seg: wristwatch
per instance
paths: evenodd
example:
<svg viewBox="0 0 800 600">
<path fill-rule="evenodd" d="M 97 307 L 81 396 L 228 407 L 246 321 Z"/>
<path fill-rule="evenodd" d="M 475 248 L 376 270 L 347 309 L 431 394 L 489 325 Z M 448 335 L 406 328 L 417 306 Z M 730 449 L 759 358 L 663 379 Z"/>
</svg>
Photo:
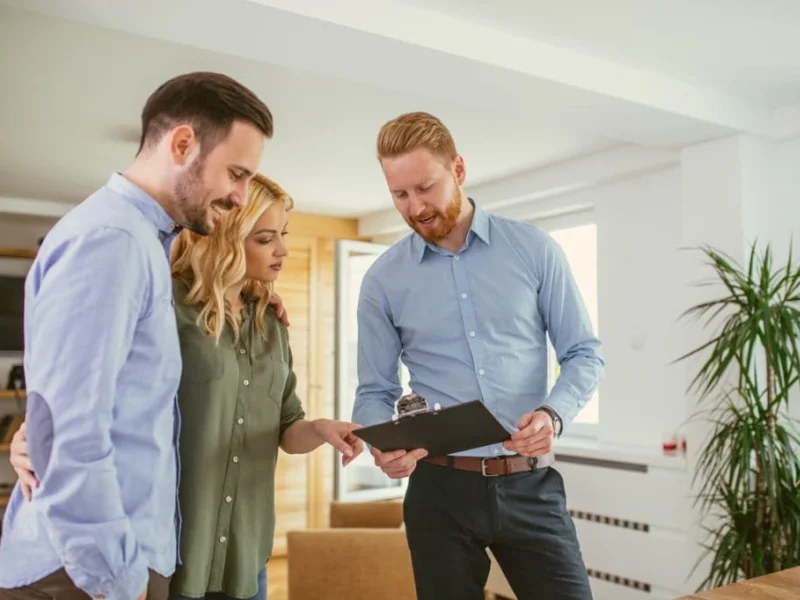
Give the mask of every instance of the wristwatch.
<svg viewBox="0 0 800 600">
<path fill-rule="evenodd" d="M 554 437 L 558 438 L 561 434 L 563 425 L 561 419 L 554 409 L 549 406 L 545 405 L 536 410 L 542 411 L 548 414 L 551 418 L 553 426 L 554 432 Z"/>
</svg>

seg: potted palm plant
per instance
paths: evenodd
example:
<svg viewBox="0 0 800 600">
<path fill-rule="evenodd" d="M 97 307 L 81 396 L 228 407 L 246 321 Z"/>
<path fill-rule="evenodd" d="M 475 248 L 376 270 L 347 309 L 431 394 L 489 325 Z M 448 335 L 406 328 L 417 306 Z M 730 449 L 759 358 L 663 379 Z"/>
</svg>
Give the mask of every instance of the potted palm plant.
<svg viewBox="0 0 800 600">
<path fill-rule="evenodd" d="M 702 283 L 720 288 L 719 296 L 687 309 L 681 317 L 696 319 L 714 330 L 711 339 L 676 360 L 681 361 L 694 356 L 699 366 L 688 388 L 698 396 L 698 408 L 693 417 L 705 420 L 709 433 L 699 451 L 694 477 L 696 499 L 707 534 L 703 556 L 711 558 L 709 570 L 699 589 L 718 586 L 800 565 L 800 470 L 795 422 L 788 415 L 790 396 L 798 391 L 800 376 L 800 269 L 793 262 L 790 250 L 788 260 L 777 266 L 769 247 L 761 254 L 753 243 L 746 267 L 739 266 L 730 256 L 705 245 L 701 250 L 714 275 L 713 281 Z"/>
</svg>

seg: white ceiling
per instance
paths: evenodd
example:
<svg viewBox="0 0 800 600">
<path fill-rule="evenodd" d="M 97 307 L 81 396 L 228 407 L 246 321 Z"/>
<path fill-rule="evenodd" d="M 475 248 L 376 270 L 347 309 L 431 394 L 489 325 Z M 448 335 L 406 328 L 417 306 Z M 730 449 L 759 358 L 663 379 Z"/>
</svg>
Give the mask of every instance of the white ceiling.
<svg viewBox="0 0 800 600">
<path fill-rule="evenodd" d="M 449 125 L 468 160 L 470 182 L 476 183 L 607 146 L 606 142 L 557 128 L 429 97 L 413 89 L 404 93 L 306 71 L 282 67 L 25 12 L 0 8 L 0 79 L 3 83 L 0 147 L 0 195 L 77 202 L 106 180 L 113 170 L 125 168 L 137 148 L 140 110 L 148 94 L 162 81 L 181 72 L 201 69 L 225 72 L 247 84 L 267 102 L 275 118 L 276 134 L 266 148 L 261 170 L 282 183 L 295 197 L 298 211 L 355 216 L 388 207 L 391 201 L 374 155 L 375 138 L 381 123 L 407 110 L 426 109 L 440 116 Z"/>
<path fill-rule="evenodd" d="M 432 10 L 509 33 L 567 48 L 646 71 L 655 71 L 693 85 L 712 88 L 776 107 L 798 101 L 800 96 L 800 3 L 796 0 L 608 0 L 491 0 L 399 0 L 404 3 Z"/>
<path fill-rule="evenodd" d="M 84 197 L 115 169 L 124 168 L 135 150 L 139 112 L 147 95 L 162 81 L 177 73 L 199 69 L 223 71 L 242 80 L 264 98 L 276 117 L 276 137 L 268 144 L 261 170 L 283 183 L 295 195 L 300 211 L 356 216 L 391 207 L 374 155 L 375 134 L 383 121 L 408 110 L 426 109 L 442 117 L 452 130 L 467 161 L 471 185 L 627 143 L 665 150 L 738 132 L 771 137 L 784 135 L 775 108 L 800 102 L 800 35 L 800 1 L 730 2 L 726 0 L 558 0 L 177 0 L 0 0 L 0 37 L 0 79 L 3 87 L 0 146 L 0 195 L 75 202 Z"/>
</svg>

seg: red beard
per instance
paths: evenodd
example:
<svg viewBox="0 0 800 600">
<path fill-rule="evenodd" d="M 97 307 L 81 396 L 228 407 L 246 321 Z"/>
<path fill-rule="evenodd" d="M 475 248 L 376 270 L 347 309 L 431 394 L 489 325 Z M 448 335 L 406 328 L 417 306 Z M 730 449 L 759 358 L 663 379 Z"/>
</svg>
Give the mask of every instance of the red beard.
<svg viewBox="0 0 800 600">
<path fill-rule="evenodd" d="M 409 218 L 408 222 L 412 229 L 416 232 L 426 241 L 434 244 L 447 238 L 456 226 L 461 211 L 462 197 L 460 188 L 456 187 L 450 202 L 445 209 L 444 212 L 438 211 L 427 212 L 415 218 Z M 429 218 L 434 217 L 433 224 L 424 225 L 418 222 Z"/>
</svg>

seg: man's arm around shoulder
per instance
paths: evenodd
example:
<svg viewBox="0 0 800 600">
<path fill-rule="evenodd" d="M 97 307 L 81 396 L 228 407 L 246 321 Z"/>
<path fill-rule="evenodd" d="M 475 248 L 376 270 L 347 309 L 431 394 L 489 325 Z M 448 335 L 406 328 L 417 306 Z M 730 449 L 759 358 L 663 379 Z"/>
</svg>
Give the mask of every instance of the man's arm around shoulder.
<svg viewBox="0 0 800 600">
<path fill-rule="evenodd" d="M 116 471 L 111 433 L 115 409 L 117 377 L 130 352 L 135 331 L 149 289 L 147 260 L 143 249 L 128 232 L 102 227 L 72 239 L 35 264 L 27 314 L 26 365 L 30 373 L 27 415 L 29 453 L 40 484 L 33 497 L 34 506 L 45 522 L 49 536 L 74 584 L 92 596 L 111 598 L 138 598 L 146 588 L 149 570 L 124 509 L 118 478 L 126 475 Z"/>
</svg>

